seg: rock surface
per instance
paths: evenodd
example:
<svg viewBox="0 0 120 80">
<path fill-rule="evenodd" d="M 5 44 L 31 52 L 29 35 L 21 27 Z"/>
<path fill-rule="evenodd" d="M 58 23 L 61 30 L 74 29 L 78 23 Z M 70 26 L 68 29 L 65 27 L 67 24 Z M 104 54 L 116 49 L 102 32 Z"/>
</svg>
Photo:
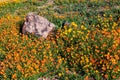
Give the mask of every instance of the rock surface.
<svg viewBox="0 0 120 80">
<path fill-rule="evenodd" d="M 23 34 L 31 33 L 38 37 L 42 36 L 42 37 L 46 38 L 50 32 L 54 30 L 55 29 L 55 25 L 47 20 L 47 19 L 38 15 L 33 13 L 29 13 L 26 17 L 26 19 L 23 26 L 22 31 Z"/>
</svg>

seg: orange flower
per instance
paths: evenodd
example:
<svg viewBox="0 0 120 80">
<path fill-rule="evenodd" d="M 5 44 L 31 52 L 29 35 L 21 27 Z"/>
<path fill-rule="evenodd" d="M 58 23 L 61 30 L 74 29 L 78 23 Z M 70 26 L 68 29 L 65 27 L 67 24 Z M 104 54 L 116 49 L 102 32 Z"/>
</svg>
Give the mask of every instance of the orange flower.
<svg viewBox="0 0 120 80">
<path fill-rule="evenodd" d="M 108 53 L 107 55 L 106 53 L 106 57 L 109 61 L 110 57 L 110 53 Z"/>
<path fill-rule="evenodd" d="M 99 48 L 97 45 L 94 47 L 98 49 Z"/>
<path fill-rule="evenodd" d="M 114 56 L 116 60 L 119 60 L 119 56 L 117 55 Z"/>
<path fill-rule="evenodd" d="M 25 74 L 24 76 L 25 78 L 28 77 L 28 74 Z"/>
<path fill-rule="evenodd" d="M 117 64 L 117 62 L 113 57 L 110 59 L 113 65 Z"/>
<path fill-rule="evenodd" d="M 120 50 L 116 51 L 119 53 L 120 53 Z"/>
<path fill-rule="evenodd" d="M 50 49 L 50 44 L 47 44 L 46 50 L 47 48 L 47 50 Z"/>
<path fill-rule="evenodd" d="M 36 64 L 34 65 L 35 69 L 38 69 L 39 67 L 40 66 Z"/>
<path fill-rule="evenodd" d="M 16 73 L 15 75 L 14 73 L 12 76 L 12 79 L 16 79 L 17 77 Z"/>
<path fill-rule="evenodd" d="M 25 60 L 22 56 L 20 59 L 21 59 L 21 63 L 22 61 L 24 64 Z"/>
<path fill-rule="evenodd" d="M 18 63 L 17 68 L 20 72 L 22 69 L 21 65 L 19 64 Z"/>
<path fill-rule="evenodd" d="M 101 51 L 96 49 L 95 48 L 95 52 L 98 53 Z"/>
<path fill-rule="evenodd" d="M 44 59 L 41 61 L 42 65 L 43 67 L 44 65 L 46 60 Z"/>
<path fill-rule="evenodd" d="M 113 18 L 112 17 L 109 18 L 112 22 Z"/>
<path fill-rule="evenodd" d="M 106 71 L 106 67 L 104 65 L 102 68 L 103 71 Z"/>
<path fill-rule="evenodd" d="M 32 61 L 30 60 L 28 60 L 27 63 L 27 65 L 30 65 Z"/>
<path fill-rule="evenodd" d="M 4 70 L 1 70 L 0 72 L 0 76 L 1 75 L 5 74 Z"/>
<path fill-rule="evenodd" d="M 84 80 L 89 80 L 89 76 L 86 76 Z"/>
<path fill-rule="evenodd" d="M 108 78 L 108 74 L 106 74 L 103 76 L 107 79 Z"/>
<path fill-rule="evenodd" d="M 103 47 L 106 47 L 107 46 L 106 42 L 104 45 L 103 43 Z"/>
<path fill-rule="evenodd" d="M 92 56 L 91 54 L 90 56 L 90 60 L 92 63 L 93 65 L 96 61 L 95 60 Z"/>
<path fill-rule="evenodd" d="M 68 51 L 66 52 L 70 52 L 71 51 L 70 48 L 65 49 Z"/>
<path fill-rule="evenodd" d="M 11 54 L 8 54 L 7 57 L 9 59 L 13 58 L 12 57 Z"/>
<path fill-rule="evenodd" d="M 118 27 L 117 32 L 120 33 L 120 28 L 119 29 Z"/>
<path fill-rule="evenodd" d="M 114 72 L 117 72 L 119 68 L 118 65 L 115 69 L 114 67 Z"/>
<path fill-rule="evenodd" d="M 35 54 L 36 54 L 36 49 L 32 49 L 32 51 L 31 52 Z"/>
<path fill-rule="evenodd" d="M 29 68 L 30 71 L 34 71 L 34 68 L 32 67 Z"/>
<path fill-rule="evenodd" d="M 117 77 L 116 76 L 112 76 L 113 79 Z"/>
</svg>

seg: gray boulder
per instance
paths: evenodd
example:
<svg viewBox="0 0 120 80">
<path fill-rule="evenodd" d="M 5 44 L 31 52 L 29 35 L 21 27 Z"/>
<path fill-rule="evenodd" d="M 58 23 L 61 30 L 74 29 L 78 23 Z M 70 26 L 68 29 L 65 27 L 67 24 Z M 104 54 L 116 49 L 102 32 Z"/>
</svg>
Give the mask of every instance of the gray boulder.
<svg viewBox="0 0 120 80">
<path fill-rule="evenodd" d="M 36 36 L 39 37 L 41 36 L 45 38 L 47 37 L 49 33 L 55 29 L 55 25 L 47 20 L 47 19 L 38 15 L 33 13 L 29 13 L 26 17 L 26 19 L 23 26 L 22 31 L 23 34 L 32 33 Z"/>
</svg>

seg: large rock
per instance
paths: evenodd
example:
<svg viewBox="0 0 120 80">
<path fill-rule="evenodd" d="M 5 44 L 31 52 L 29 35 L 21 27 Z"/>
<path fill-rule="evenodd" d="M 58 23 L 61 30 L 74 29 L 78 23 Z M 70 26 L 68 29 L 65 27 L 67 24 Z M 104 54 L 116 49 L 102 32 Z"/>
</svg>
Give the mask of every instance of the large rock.
<svg viewBox="0 0 120 80">
<path fill-rule="evenodd" d="M 50 32 L 54 30 L 55 26 L 54 24 L 50 22 L 45 18 L 40 16 L 33 13 L 29 13 L 26 17 L 26 19 L 23 26 L 22 31 L 23 34 L 32 33 L 36 36 L 38 37 L 42 36 L 42 37 L 46 38 Z"/>
</svg>

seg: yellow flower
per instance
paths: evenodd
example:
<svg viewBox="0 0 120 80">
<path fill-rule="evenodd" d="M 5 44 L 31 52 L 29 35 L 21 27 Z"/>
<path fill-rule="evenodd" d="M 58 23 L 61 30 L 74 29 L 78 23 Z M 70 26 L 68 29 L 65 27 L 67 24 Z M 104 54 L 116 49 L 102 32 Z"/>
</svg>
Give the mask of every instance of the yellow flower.
<svg viewBox="0 0 120 80">
<path fill-rule="evenodd" d="M 83 34 L 85 33 L 79 30 L 76 32 L 79 34 Z"/>
<path fill-rule="evenodd" d="M 85 41 L 85 39 L 82 35 L 82 40 Z"/>
<path fill-rule="evenodd" d="M 113 65 L 117 64 L 117 61 L 113 58 L 111 58 L 111 61 Z"/>
<path fill-rule="evenodd" d="M 69 80 L 68 77 L 65 77 L 65 80 Z"/>
<path fill-rule="evenodd" d="M 107 14 L 103 14 L 104 18 L 106 15 Z"/>
<path fill-rule="evenodd" d="M 68 34 L 67 30 L 62 33 L 66 35 Z"/>
<path fill-rule="evenodd" d="M 87 56 L 85 60 L 87 64 L 89 62 L 89 60 Z"/>
<path fill-rule="evenodd" d="M 71 25 L 75 27 L 79 26 L 74 22 L 72 22 Z"/>
<path fill-rule="evenodd" d="M 59 73 L 58 76 L 61 77 L 62 75 L 62 73 Z"/>
<path fill-rule="evenodd" d="M 113 30 L 118 24 L 116 22 L 114 22 L 112 28 Z"/>
<path fill-rule="evenodd" d="M 90 65 L 86 65 L 82 68 L 88 68 L 89 66 Z"/>
<path fill-rule="evenodd" d="M 86 30 L 86 27 L 83 25 L 81 25 L 81 29 L 84 30 Z"/>
<path fill-rule="evenodd" d="M 69 34 L 72 30 L 71 27 L 70 29 L 68 29 Z"/>
</svg>

